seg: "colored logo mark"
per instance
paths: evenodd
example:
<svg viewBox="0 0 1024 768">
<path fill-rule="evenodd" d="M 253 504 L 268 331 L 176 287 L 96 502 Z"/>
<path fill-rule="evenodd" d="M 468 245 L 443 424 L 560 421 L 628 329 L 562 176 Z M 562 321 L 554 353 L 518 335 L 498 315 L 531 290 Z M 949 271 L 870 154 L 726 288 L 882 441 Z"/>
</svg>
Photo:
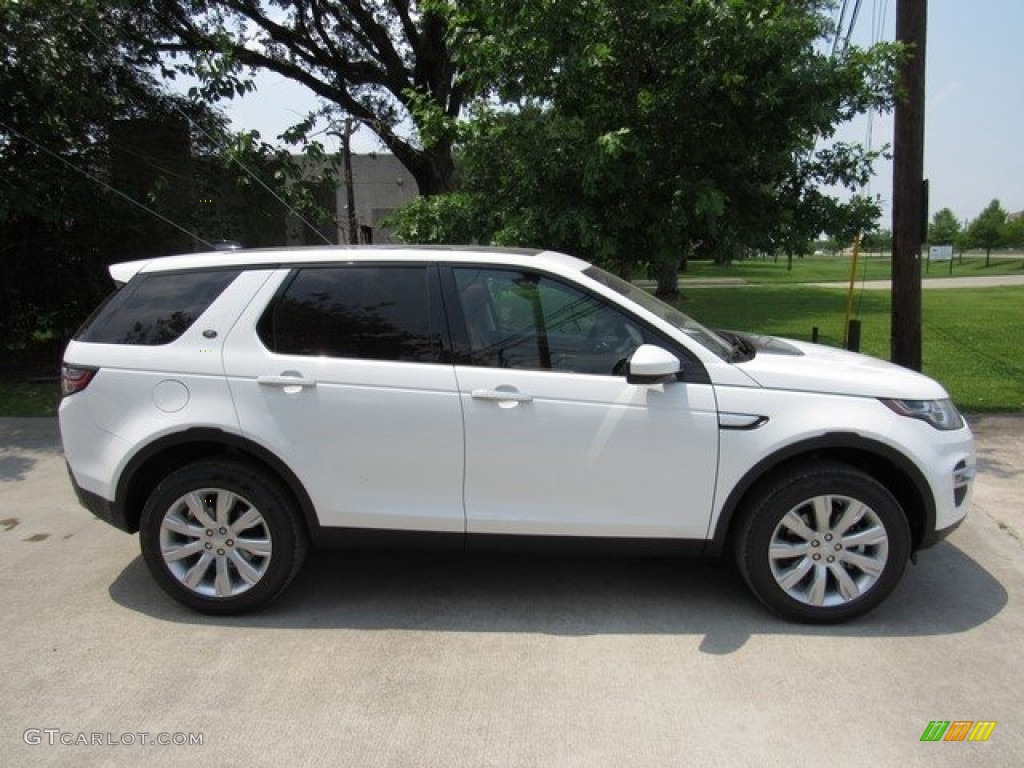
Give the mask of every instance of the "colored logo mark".
<svg viewBox="0 0 1024 768">
<path fill-rule="evenodd" d="M 996 721 L 930 721 L 919 740 L 933 742 L 937 741 L 958 742 L 966 741 L 979 742 L 988 740 L 997 723 Z"/>
</svg>

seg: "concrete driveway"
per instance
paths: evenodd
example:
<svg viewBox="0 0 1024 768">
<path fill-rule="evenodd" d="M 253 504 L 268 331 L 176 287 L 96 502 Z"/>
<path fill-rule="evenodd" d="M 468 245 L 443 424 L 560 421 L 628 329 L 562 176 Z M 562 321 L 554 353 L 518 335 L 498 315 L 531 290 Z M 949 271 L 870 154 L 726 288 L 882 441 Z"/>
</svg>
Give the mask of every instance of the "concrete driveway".
<svg viewBox="0 0 1024 768">
<path fill-rule="evenodd" d="M 778 621 L 753 602 L 730 566 L 662 560 L 318 553 L 272 610 L 243 619 L 206 619 L 176 606 L 152 584 L 138 555 L 137 540 L 95 520 L 75 504 L 65 473 L 54 421 L 0 419 L 0 644 L 5 660 L 0 686 L 0 766 L 175 765 L 185 761 L 221 766 L 875 766 L 1016 766 L 1024 755 L 1024 673 L 1020 658 L 1024 613 L 1023 418 L 975 418 L 982 462 L 973 515 L 949 540 L 922 555 L 888 603 L 862 621 L 834 628 L 807 628 Z M 996 721 L 988 742 L 922 742 L 920 738 L 931 721 Z"/>
</svg>

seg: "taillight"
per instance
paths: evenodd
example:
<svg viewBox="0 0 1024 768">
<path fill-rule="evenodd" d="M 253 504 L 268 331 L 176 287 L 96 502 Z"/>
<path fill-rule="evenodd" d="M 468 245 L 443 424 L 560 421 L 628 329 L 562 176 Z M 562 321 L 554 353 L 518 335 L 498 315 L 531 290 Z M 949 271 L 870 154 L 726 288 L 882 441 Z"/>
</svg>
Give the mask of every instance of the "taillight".
<svg viewBox="0 0 1024 768">
<path fill-rule="evenodd" d="M 68 396 L 81 391 L 86 388 L 99 369 L 84 367 L 74 366 L 63 364 L 61 374 L 61 391 L 63 396 Z"/>
</svg>

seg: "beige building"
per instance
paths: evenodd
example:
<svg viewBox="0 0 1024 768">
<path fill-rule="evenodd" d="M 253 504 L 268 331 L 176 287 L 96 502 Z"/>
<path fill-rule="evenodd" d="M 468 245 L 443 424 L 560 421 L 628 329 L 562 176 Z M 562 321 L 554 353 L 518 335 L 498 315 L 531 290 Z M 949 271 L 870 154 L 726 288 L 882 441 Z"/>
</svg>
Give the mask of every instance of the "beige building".
<svg viewBox="0 0 1024 768">
<path fill-rule="evenodd" d="M 360 244 L 379 244 L 392 242 L 389 231 L 383 222 L 393 213 L 419 195 L 415 179 L 393 155 L 380 153 L 351 156 L 352 166 L 354 209 Z M 316 222 L 316 232 L 293 216 L 289 217 L 287 239 L 289 245 L 322 244 L 325 237 L 333 243 L 344 244 L 349 242 L 348 196 L 343 171 L 339 164 L 337 185 L 324 190 L 321 205 L 335 213 L 333 220 Z"/>
<path fill-rule="evenodd" d="M 353 188 L 356 218 L 360 228 L 362 242 L 390 243 L 389 232 L 382 222 L 399 208 L 412 201 L 419 194 L 414 178 L 394 156 L 389 154 L 371 154 L 352 156 Z M 337 191 L 338 220 L 344 225 L 347 220 L 347 196 L 343 180 Z M 347 230 L 340 235 L 340 242 L 347 241 Z"/>
</svg>

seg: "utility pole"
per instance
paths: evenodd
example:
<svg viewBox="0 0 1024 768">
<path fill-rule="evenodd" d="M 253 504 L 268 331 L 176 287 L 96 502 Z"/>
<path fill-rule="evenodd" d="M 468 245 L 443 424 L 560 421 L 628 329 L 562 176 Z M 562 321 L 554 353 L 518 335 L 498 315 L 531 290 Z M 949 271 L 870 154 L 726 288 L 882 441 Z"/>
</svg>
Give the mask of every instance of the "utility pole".
<svg viewBox="0 0 1024 768">
<path fill-rule="evenodd" d="M 899 67 L 899 92 L 895 107 L 894 158 L 892 225 L 893 231 L 891 333 L 893 362 L 920 371 L 922 364 L 921 308 L 921 271 L 920 256 L 927 220 L 923 174 L 927 0 L 897 0 L 896 17 L 896 40 L 908 47 L 908 56 Z"/>
<path fill-rule="evenodd" d="M 351 156 L 351 146 L 352 118 L 346 117 L 344 121 L 344 128 L 342 136 L 342 144 L 344 176 L 346 195 L 348 234 L 348 242 L 351 246 L 359 243 L 359 234 L 357 218 L 355 208 L 355 202 Z"/>
</svg>

